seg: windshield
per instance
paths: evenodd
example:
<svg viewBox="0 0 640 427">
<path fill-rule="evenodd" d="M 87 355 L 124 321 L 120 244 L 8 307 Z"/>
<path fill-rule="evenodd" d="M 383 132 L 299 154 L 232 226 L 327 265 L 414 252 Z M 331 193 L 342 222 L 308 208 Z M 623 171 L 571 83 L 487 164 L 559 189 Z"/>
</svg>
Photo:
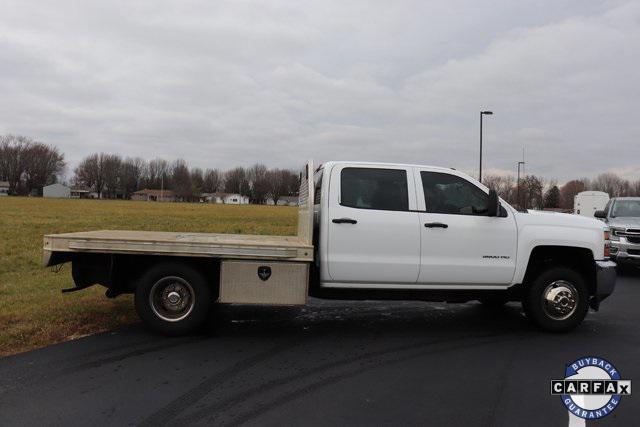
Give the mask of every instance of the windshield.
<svg viewBox="0 0 640 427">
<path fill-rule="evenodd" d="M 614 203 L 613 208 L 611 213 L 611 217 L 640 217 L 640 200 L 619 200 Z"/>
</svg>

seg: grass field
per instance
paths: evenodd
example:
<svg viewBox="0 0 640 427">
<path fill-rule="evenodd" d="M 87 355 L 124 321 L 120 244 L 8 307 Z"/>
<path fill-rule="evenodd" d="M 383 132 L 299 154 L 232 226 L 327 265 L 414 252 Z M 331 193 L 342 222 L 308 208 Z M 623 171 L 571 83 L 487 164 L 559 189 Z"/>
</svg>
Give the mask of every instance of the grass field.
<svg viewBox="0 0 640 427">
<path fill-rule="evenodd" d="M 262 234 L 296 234 L 297 209 L 293 207 L 243 206 L 98 200 L 67 200 L 3 197 L 0 201 L 0 307 L 0 355 L 11 354 L 105 330 L 137 320 L 130 295 L 121 296 L 116 299 L 106 299 L 103 287 L 97 286 L 78 292 L 64 295 L 59 290 L 73 286 L 68 263 L 58 274 L 41 267 L 42 238 L 44 234 L 103 229 L 117 229 Z"/>
</svg>

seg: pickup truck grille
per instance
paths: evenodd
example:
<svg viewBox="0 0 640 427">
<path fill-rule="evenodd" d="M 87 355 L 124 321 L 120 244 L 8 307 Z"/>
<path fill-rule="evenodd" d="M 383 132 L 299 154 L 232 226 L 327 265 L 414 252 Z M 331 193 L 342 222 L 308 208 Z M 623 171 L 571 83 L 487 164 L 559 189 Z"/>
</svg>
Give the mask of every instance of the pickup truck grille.
<svg viewBox="0 0 640 427">
<path fill-rule="evenodd" d="M 631 243 L 636 244 L 640 244 L 640 229 L 627 229 L 625 230 L 615 231 L 615 235 L 620 236 L 624 236 Z"/>
</svg>

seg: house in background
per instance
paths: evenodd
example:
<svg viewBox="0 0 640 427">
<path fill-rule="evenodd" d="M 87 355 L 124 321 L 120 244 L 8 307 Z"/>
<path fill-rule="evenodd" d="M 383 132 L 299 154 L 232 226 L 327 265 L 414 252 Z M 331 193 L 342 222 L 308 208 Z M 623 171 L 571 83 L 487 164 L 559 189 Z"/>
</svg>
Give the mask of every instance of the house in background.
<svg viewBox="0 0 640 427">
<path fill-rule="evenodd" d="M 153 201 L 174 202 L 178 201 L 178 199 L 174 192 L 170 190 L 145 189 L 134 192 L 131 196 L 131 200 L 144 201 Z"/>
<path fill-rule="evenodd" d="M 209 203 L 226 204 L 233 204 L 240 205 L 249 204 L 249 198 L 236 193 L 229 193 L 218 192 L 214 193 L 204 193 L 201 195 L 201 199 Z"/>
<path fill-rule="evenodd" d="M 9 188 L 9 182 L 7 181 L 0 181 L 0 196 L 8 196 Z"/>
<path fill-rule="evenodd" d="M 297 206 L 298 204 L 298 197 L 296 196 L 281 196 L 278 200 L 277 205 L 280 206 Z M 274 201 L 273 198 L 267 198 L 266 203 L 268 205 L 274 205 Z"/>
<path fill-rule="evenodd" d="M 71 187 L 70 192 L 70 198 L 83 199 L 92 198 L 92 193 L 88 188 L 77 186 L 73 187 Z"/>
<path fill-rule="evenodd" d="M 70 187 L 64 185 L 59 183 L 53 183 L 55 184 L 48 185 L 43 187 L 42 192 L 44 198 L 71 198 L 71 191 Z"/>
</svg>

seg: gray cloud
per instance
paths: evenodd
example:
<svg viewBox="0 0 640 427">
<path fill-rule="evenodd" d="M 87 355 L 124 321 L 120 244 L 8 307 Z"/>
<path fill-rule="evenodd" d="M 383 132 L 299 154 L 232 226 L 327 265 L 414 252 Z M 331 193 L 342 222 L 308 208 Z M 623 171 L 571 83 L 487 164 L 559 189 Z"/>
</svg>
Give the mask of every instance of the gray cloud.
<svg viewBox="0 0 640 427">
<path fill-rule="evenodd" d="M 633 179 L 640 178 L 640 124 L 636 110 L 639 97 L 640 3 L 619 1 L 375 2 L 367 1 L 277 2 L 128 2 L 59 1 L 48 3 L 5 0 L 0 22 L 0 133 L 21 133 L 59 146 L 73 164 L 90 151 L 107 151 L 142 157 L 186 158 L 192 165 L 225 167 L 262 161 L 271 166 L 296 167 L 305 160 L 355 159 L 425 163 L 477 171 L 478 111 L 488 107 L 497 113 L 485 121 L 485 168 L 498 172 L 512 172 L 525 147 L 529 171 L 561 180 L 613 170 Z"/>
</svg>

